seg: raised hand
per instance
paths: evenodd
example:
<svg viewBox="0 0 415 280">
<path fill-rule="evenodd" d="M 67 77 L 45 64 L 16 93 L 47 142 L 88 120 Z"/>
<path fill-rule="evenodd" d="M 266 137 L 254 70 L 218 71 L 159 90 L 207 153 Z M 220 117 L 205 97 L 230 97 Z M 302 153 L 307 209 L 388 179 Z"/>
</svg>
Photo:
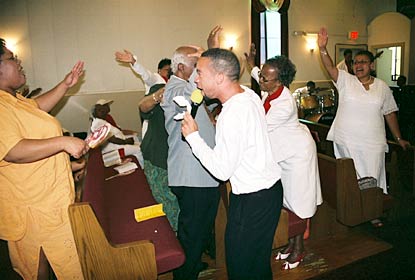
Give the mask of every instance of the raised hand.
<svg viewBox="0 0 415 280">
<path fill-rule="evenodd" d="M 209 49 L 214 48 L 220 48 L 220 44 L 219 39 L 220 34 L 223 29 L 220 25 L 216 25 L 210 32 L 208 36 L 207 43 Z"/>
<path fill-rule="evenodd" d="M 195 52 L 187 55 L 189 57 L 195 57 L 199 58 L 201 55 L 205 50 L 199 46 L 191 45 L 187 45 L 187 47 L 190 47 L 195 49 Z"/>
<path fill-rule="evenodd" d="M 248 66 L 251 68 L 255 67 L 255 62 L 256 50 L 255 45 L 253 42 L 250 46 L 249 53 L 244 53 Z"/>
<path fill-rule="evenodd" d="M 84 66 L 84 62 L 80 61 L 78 61 L 73 67 L 71 71 L 65 77 L 63 81 L 64 84 L 69 88 L 70 88 L 77 83 L 80 77 L 81 76 L 82 76 L 84 72 L 83 68 Z"/>
<path fill-rule="evenodd" d="M 319 32 L 318 35 L 318 39 L 317 41 L 319 48 L 325 49 L 327 45 L 328 41 L 328 36 L 327 29 L 323 27 L 322 27 Z"/>
<path fill-rule="evenodd" d="M 130 51 L 126 50 L 124 50 L 124 52 L 117 51 L 115 54 L 115 57 L 117 61 L 121 62 L 134 64 L 136 62 L 134 58 L 132 53 Z"/>
</svg>

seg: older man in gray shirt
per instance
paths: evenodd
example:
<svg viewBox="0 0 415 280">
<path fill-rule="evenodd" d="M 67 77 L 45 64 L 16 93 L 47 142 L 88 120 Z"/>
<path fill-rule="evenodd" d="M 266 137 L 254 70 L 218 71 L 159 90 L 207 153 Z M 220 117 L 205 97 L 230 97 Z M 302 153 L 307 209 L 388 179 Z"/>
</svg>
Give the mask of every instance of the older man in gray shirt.
<svg viewBox="0 0 415 280">
<path fill-rule="evenodd" d="M 174 52 L 172 59 L 172 66 L 173 74 L 167 84 L 161 106 L 164 110 L 166 130 L 168 134 L 168 181 L 173 193 L 177 196 L 180 208 L 178 231 L 178 238 L 186 255 L 186 260 L 184 265 L 173 272 L 174 279 L 197 279 L 201 266 L 201 257 L 213 227 L 217 211 L 219 200 L 218 182 L 201 164 L 193 154 L 187 142 L 181 136 L 181 122 L 174 120 L 174 116 L 184 110 L 174 103 L 173 98 L 177 96 L 183 96 L 190 102 L 191 92 L 197 88 L 194 81 L 197 58 L 188 55 L 197 53 L 199 49 L 188 46 L 181 46 Z M 215 145 L 215 128 L 209 117 L 206 107 L 202 104 L 198 109 L 195 117 L 199 125 L 199 131 L 201 136 L 211 148 Z"/>
</svg>

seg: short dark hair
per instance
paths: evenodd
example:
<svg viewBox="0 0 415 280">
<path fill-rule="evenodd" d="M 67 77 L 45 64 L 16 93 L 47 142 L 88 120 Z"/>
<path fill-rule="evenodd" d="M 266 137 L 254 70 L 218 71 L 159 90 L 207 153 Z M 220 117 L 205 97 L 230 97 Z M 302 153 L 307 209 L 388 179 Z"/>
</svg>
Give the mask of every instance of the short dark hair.
<svg viewBox="0 0 415 280">
<path fill-rule="evenodd" d="M 5 53 L 6 43 L 4 39 L 0 38 L 0 56 L 4 54 Z"/>
<path fill-rule="evenodd" d="M 276 77 L 284 86 L 288 87 L 294 79 L 296 72 L 296 66 L 292 63 L 290 59 L 283 55 L 279 55 L 281 56 L 276 56 L 270 59 L 266 60 L 265 64 L 266 64 L 277 70 L 278 74 L 278 77 Z"/>
<path fill-rule="evenodd" d="M 374 54 L 373 56 L 372 52 L 366 50 L 362 50 L 358 52 L 355 55 L 355 57 L 359 55 L 363 55 L 368 57 L 370 61 L 370 62 L 374 62 Z"/>
<path fill-rule="evenodd" d="M 162 69 L 163 67 L 167 65 L 171 65 L 171 60 L 167 58 L 165 58 L 161 60 L 160 61 L 158 64 L 158 70 Z"/>
<path fill-rule="evenodd" d="M 306 84 L 307 87 L 315 87 L 315 82 L 313 81 L 308 81 Z"/>
<path fill-rule="evenodd" d="M 240 73 L 241 69 L 239 61 L 236 55 L 232 52 L 228 50 L 224 49 L 216 48 L 212 48 L 202 53 L 201 57 L 206 57 L 211 59 L 211 64 L 215 71 L 224 73 L 231 81 L 239 81 L 240 77 Z"/>
<path fill-rule="evenodd" d="M 350 49 L 345 49 L 343 53 L 344 57 L 345 56 L 349 54 L 352 54 L 352 50 Z"/>
</svg>

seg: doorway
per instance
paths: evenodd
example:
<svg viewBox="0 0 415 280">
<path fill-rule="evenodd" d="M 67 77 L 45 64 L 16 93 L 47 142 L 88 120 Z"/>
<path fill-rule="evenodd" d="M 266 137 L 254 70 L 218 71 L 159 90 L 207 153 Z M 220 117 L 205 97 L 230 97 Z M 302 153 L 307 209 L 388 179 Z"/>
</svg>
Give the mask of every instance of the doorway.
<svg viewBox="0 0 415 280">
<path fill-rule="evenodd" d="M 404 49 L 405 43 L 397 43 L 381 45 L 376 45 L 372 46 L 372 50 L 375 55 L 375 66 L 377 77 L 381 79 L 386 82 L 390 86 L 395 86 L 397 78 L 403 73 Z"/>
</svg>

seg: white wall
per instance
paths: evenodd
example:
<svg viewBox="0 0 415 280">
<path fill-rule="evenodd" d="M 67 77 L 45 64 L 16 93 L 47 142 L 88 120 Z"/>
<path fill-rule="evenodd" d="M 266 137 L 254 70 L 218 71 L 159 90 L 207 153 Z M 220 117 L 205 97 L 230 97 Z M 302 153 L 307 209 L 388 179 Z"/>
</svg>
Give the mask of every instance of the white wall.
<svg viewBox="0 0 415 280">
<path fill-rule="evenodd" d="M 335 44 L 366 44 L 368 39 L 367 25 L 372 18 L 384 12 L 392 11 L 396 10 L 396 0 L 380 0 L 374 1 L 368 0 L 364 1 L 360 0 L 315 0 L 311 1 L 307 0 L 292 0 L 288 13 L 289 19 L 289 56 L 296 65 L 297 69 L 296 80 L 292 86 L 296 88 L 296 83 L 304 83 L 309 80 L 314 80 L 316 81 L 329 79 L 322 66 L 319 57 L 318 49 L 311 54 L 306 47 L 305 37 L 292 35 L 294 31 L 305 31 L 311 33 L 317 33 L 321 27 L 327 27 L 329 35 L 328 52 L 334 60 L 335 54 Z M 355 41 L 348 41 L 348 31 L 359 31 L 359 38 Z"/>
<path fill-rule="evenodd" d="M 17 53 L 22 60 L 28 79 L 28 84 L 31 89 L 42 87 L 45 91 L 60 81 L 78 59 L 84 60 L 86 64 L 85 82 L 69 94 L 59 108 L 53 112 L 66 128 L 72 131 L 81 131 L 86 129 L 90 105 L 99 98 L 108 98 L 116 100 L 112 107 L 112 113 L 118 123 L 124 128 L 136 128 L 139 124 L 137 104 L 143 93 L 143 84 L 131 71 L 128 67 L 120 66 L 114 59 L 114 51 L 126 48 L 137 54 L 140 61 L 154 72 L 158 61 L 163 57 L 170 57 L 176 47 L 183 44 L 194 44 L 206 46 L 206 38 L 209 31 L 214 25 L 221 24 L 224 28 L 224 33 L 235 33 L 238 38 L 237 45 L 234 49 L 238 56 L 243 57 L 243 52 L 247 50 L 250 40 L 250 0 L 175 0 L 153 1 L 131 0 L 35 0 L 0 0 L 0 37 L 7 39 L 17 39 Z M 324 81 L 328 79 L 320 64 L 317 53 L 311 54 L 305 49 L 304 38 L 291 36 L 294 30 L 312 31 L 317 32 L 321 26 L 328 26 L 330 38 L 328 51 L 334 56 L 334 43 L 347 43 L 347 31 L 358 30 L 361 37 L 356 43 L 367 43 L 367 23 L 381 13 L 396 10 L 396 0 L 292 0 L 289 12 L 289 47 L 290 57 L 297 66 L 296 82 L 301 83 L 309 80 Z M 250 80 L 246 72 L 242 79 L 242 83 L 249 83 Z"/>
<path fill-rule="evenodd" d="M 394 12 L 391 12 L 380 15 L 371 21 L 368 27 L 369 37 L 368 44 L 370 49 L 371 46 L 391 44 L 396 43 L 404 43 L 404 50 L 403 59 L 404 69 L 402 74 L 408 77 L 409 65 L 410 55 L 409 57 L 410 49 L 410 42 L 411 24 L 411 20 L 405 16 L 399 13 Z"/>
<path fill-rule="evenodd" d="M 206 46 L 207 33 L 218 23 L 224 27 L 224 34 L 233 33 L 238 37 L 234 50 L 241 57 L 249 44 L 250 12 L 250 0 L 225 0 L 194 1 L 188 0 L 154 1 L 119 0 L 76 0 L 72 1 L 58 0 L 0 0 L 0 37 L 7 39 L 17 39 L 16 52 L 23 63 L 28 79 L 28 84 L 31 89 L 42 87 L 45 91 L 60 81 L 78 59 L 85 61 L 86 69 L 85 80 L 81 87 L 71 92 L 63 108 L 54 112 L 66 128 L 72 131 L 85 130 L 89 108 L 91 102 L 103 96 L 117 100 L 112 106 L 114 118 L 124 127 L 136 127 L 139 122 L 137 111 L 137 104 L 144 88 L 142 81 L 135 76 L 128 67 L 120 66 L 114 59 L 114 51 L 126 48 L 137 54 L 139 60 L 152 71 L 156 71 L 158 61 L 164 57 L 169 57 L 178 46 L 185 44 Z M 248 83 L 250 78 L 246 73 L 241 82 Z M 120 111 L 116 109 L 121 100 L 125 101 Z"/>
</svg>

